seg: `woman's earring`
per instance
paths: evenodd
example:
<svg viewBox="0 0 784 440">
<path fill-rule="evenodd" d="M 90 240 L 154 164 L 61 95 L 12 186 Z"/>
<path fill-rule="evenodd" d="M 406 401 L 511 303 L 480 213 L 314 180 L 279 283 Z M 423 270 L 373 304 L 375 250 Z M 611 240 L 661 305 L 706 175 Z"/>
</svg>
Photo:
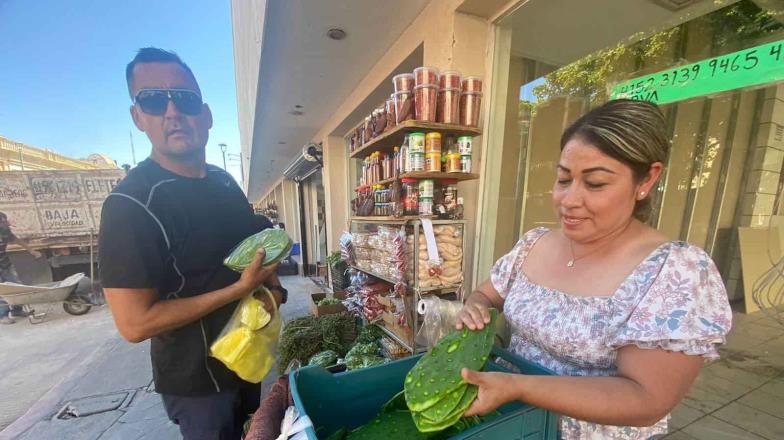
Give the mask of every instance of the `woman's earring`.
<svg viewBox="0 0 784 440">
<path fill-rule="evenodd" d="M 640 197 L 643 198 L 644 198 L 644 197 L 646 193 L 645 191 L 641 191 L 640 193 Z"/>
</svg>

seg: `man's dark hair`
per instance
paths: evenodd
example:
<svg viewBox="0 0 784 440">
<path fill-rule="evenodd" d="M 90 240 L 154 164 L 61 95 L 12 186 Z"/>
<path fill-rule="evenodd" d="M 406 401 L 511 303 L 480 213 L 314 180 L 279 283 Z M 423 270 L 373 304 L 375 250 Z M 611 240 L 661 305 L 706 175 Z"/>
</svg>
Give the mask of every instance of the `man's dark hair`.
<svg viewBox="0 0 784 440">
<path fill-rule="evenodd" d="M 190 68 L 182 60 L 176 53 L 153 47 L 140 48 L 136 55 L 126 68 L 126 80 L 129 93 L 133 99 L 132 83 L 133 77 L 133 72 L 136 65 L 142 63 L 175 63 L 179 65 L 191 75 L 196 83 L 195 76 Z"/>
</svg>

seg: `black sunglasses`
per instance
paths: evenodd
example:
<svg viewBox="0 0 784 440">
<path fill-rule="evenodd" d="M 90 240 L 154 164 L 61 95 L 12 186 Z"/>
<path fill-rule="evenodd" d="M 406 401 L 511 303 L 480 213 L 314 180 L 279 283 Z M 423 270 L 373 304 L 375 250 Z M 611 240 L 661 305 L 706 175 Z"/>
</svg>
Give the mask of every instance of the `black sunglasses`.
<svg viewBox="0 0 784 440">
<path fill-rule="evenodd" d="M 142 111 L 147 114 L 155 116 L 161 116 L 166 112 L 169 100 L 173 102 L 176 108 L 180 113 L 193 116 L 201 113 L 203 104 L 202 99 L 196 92 L 190 90 L 178 89 L 141 89 L 133 99 L 134 104 L 138 104 Z"/>
</svg>

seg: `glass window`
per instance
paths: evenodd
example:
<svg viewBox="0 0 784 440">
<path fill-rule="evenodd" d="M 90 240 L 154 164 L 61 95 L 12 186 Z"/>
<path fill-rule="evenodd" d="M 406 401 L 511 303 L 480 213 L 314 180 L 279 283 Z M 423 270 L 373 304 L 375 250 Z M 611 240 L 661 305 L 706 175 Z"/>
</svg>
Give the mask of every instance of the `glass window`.
<svg viewBox="0 0 784 440">
<path fill-rule="evenodd" d="M 662 7 L 660 3 L 642 0 L 613 4 L 630 12 L 598 10 L 576 1 L 556 0 L 560 7 L 575 11 L 564 23 L 574 31 L 564 34 L 561 27 L 548 26 L 548 20 L 557 20 L 535 1 L 525 4 L 502 21 L 500 28 L 508 30 L 511 52 L 508 70 L 508 97 L 503 145 L 502 200 L 516 206 L 515 224 L 498 223 L 496 257 L 502 255 L 523 232 L 538 226 L 555 226 L 557 221 L 551 200 L 561 133 L 572 122 L 592 108 L 612 98 L 615 86 L 662 71 L 658 81 L 672 69 L 681 77 L 669 79 L 693 88 L 694 96 L 662 104 L 673 141 L 666 172 L 654 196 L 653 224 L 673 239 L 685 239 L 708 250 L 727 279 L 740 279 L 737 245 L 737 226 L 766 226 L 770 216 L 781 211 L 782 163 L 784 159 L 784 85 L 761 75 L 759 83 L 723 91 L 719 89 L 697 89 L 707 82 L 694 80 L 689 76 L 727 73 L 727 79 L 714 83 L 729 84 L 735 72 L 752 65 L 762 52 L 752 52 L 749 58 L 743 58 L 750 48 L 784 40 L 784 1 L 693 2 L 689 7 L 673 11 Z M 775 63 L 777 46 L 765 47 L 765 61 L 781 79 L 781 71 Z M 729 54 L 733 56 L 710 64 L 710 58 Z M 645 93 L 638 93 L 637 99 L 650 99 Z M 514 100 L 516 111 L 509 111 Z"/>
</svg>

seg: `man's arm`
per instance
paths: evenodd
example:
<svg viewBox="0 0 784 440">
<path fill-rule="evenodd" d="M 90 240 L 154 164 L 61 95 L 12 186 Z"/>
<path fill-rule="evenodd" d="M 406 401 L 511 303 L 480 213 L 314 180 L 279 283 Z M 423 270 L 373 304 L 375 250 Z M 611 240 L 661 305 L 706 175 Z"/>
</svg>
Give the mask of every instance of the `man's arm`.
<svg viewBox="0 0 784 440">
<path fill-rule="evenodd" d="M 239 281 L 224 288 L 192 297 L 169 300 L 160 300 L 158 289 L 148 288 L 105 288 L 107 302 L 120 333 L 128 342 L 137 343 L 171 330 L 181 327 L 199 319 L 217 309 L 227 304 L 251 294 L 253 290 L 266 281 L 275 273 L 278 265 L 262 266 L 264 251 L 259 251 L 250 266 L 244 270 Z"/>
<path fill-rule="evenodd" d="M 13 243 L 17 244 L 23 248 L 29 253 L 36 259 L 41 258 L 42 254 L 38 251 L 30 248 L 29 243 L 25 240 L 18 237 L 14 235 L 13 238 Z"/>
</svg>

